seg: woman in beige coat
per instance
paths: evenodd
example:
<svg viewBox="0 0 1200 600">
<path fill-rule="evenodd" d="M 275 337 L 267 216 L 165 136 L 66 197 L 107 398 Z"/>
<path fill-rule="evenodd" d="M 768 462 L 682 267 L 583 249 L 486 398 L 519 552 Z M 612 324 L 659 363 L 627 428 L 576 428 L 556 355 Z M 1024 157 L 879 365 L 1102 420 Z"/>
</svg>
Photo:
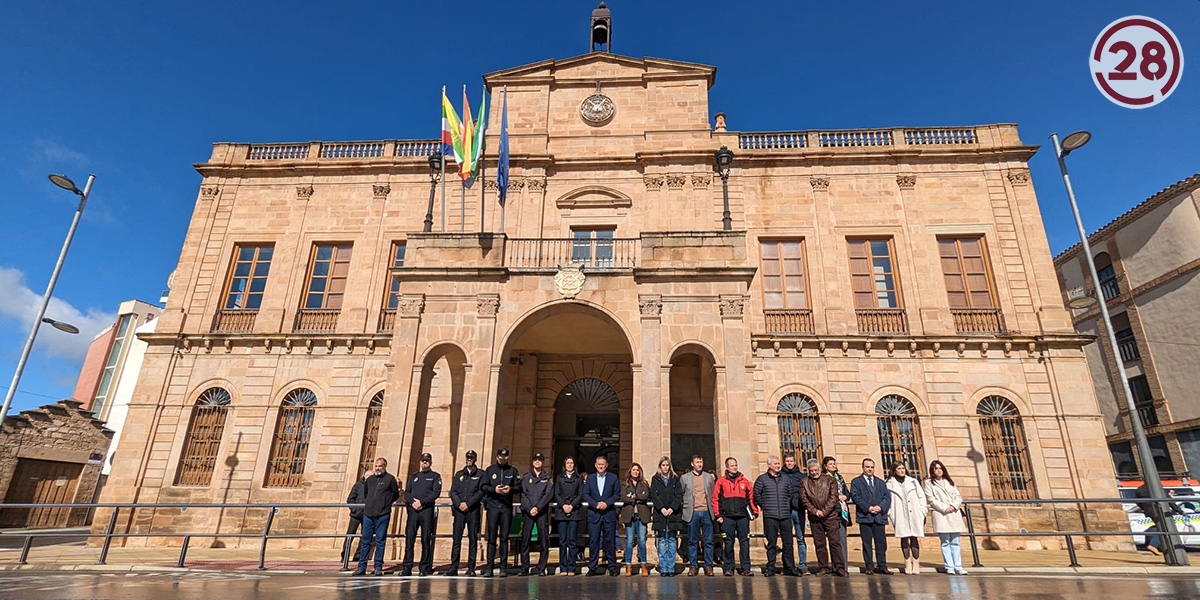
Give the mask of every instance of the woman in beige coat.
<svg viewBox="0 0 1200 600">
<path fill-rule="evenodd" d="M 959 539 L 961 534 L 967 531 L 961 511 L 962 497 L 941 461 L 933 460 L 929 468 L 930 477 L 925 481 L 924 490 L 932 510 L 932 529 L 940 538 L 945 570 L 947 574 L 967 575 L 967 571 L 962 567 L 961 550 Z"/>
<path fill-rule="evenodd" d="M 896 463 L 891 470 L 891 475 L 886 484 L 892 495 L 892 501 L 888 516 L 894 528 L 894 536 L 900 539 L 901 547 L 906 563 L 905 574 L 920 574 L 919 558 L 920 554 L 919 539 L 923 537 L 928 501 L 920 483 L 915 477 L 909 477 L 904 463 Z"/>
</svg>

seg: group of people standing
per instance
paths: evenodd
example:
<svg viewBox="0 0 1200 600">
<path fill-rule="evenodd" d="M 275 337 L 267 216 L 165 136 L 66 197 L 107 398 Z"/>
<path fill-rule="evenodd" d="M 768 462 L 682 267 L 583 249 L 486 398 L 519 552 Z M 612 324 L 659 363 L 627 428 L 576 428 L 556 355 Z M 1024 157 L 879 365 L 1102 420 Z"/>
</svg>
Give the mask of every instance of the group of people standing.
<svg viewBox="0 0 1200 600">
<path fill-rule="evenodd" d="M 646 474 L 638 463 L 631 464 L 623 478 L 609 471 L 606 457 L 596 457 L 592 474 L 585 476 L 568 456 L 558 477 L 544 469 L 545 456 L 534 454 L 530 471 L 523 475 L 509 463 L 509 449 L 501 448 L 489 468 L 479 469 L 475 451 L 466 453 L 466 465 L 454 475 L 449 494 L 453 519 L 451 559 L 445 575 L 458 576 L 464 532 L 469 544 L 465 576 L 506 577 L 514 495 L 521 494 L 520 575 L 549 575 L 550 522 L 559 536 L 559 575 L 577 576 L 580 524 L 585 522 L 588 534 L 587 576 L 619 575 L 622 569 L 616 555 L 618 526 L 624 530 L 624 575 L 650 575 L 645 546 L 649 530 L 655 533 L 660 577 L 675 577 L 681 534 L 687 548 L 688 576 L 714 575 L 714 539 L 723 539 L 723 575 L 751 576 L 749 522 L 761 517 L 768 558 L 762 574 L 800 576 L 808 569 L 804 527 L 806 518 L 812 532 L 819 575 L 847 576 L 847 527 L 859 524 L 866 573 L 889 574 L 885 526 L 890 523 L 904 553 L 906 574 L 920 574 L 920 537 L 924 537 L 926 514 L 932 509 L 934 532 L 940 536 L 945 572 L 963 575 L 959 535 L 966 532 L 961 496 L 941 461 L 932 461 L 924 483 L 909 474 L 902 462 L 893 466 L 886 479 L 877 478 L 873 459 L 862 460 L 862 473 L 847 485 L 834 458 L 809 459 L 802 470 L 793 455 L 769 456 L 766 471 L 751 483 L 739 470 L 737 459 L 727 457 L 720 477 L 704 470 L 704 458 L 693 454 L 688 472 L 677 476 L 668 457 L 661 458 L 653 475 Z M 373 470 L 356 483 L 347 502 L 364 504 L 351 510 L 351 534 L 361 522 L 362 530 L 356 575 L 365 575 L 373 546 L 375 575 L 381 575 L 391 505 L 402 497 L 397 480 L 386 472 L 387 460 L 378 458 Z M 403 495 L 408 515 L 401 575 L 412 576 L 415 542 L 422 541 L 419 575 L 431 575 L 436 514 L 434 504 L 443 490 L 441 476 L 431 469 L 431 455 L 421 455 L 420 469 L 410 477 Z M 477 541 L 485 512 L 486 565 L 477 573 Z M 530 560 L 534 540 L 541 541 L 537 565 Z"/>
</svg>

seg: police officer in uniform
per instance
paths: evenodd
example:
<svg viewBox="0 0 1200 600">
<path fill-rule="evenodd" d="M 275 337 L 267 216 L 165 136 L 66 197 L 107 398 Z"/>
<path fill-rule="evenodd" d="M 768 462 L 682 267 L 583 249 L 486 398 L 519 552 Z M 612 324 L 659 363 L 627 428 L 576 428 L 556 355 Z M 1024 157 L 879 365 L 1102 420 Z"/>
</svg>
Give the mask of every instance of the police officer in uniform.
<svg viewBox="0 0 1200 600">
<path fill-rule="evenodd" d="M 506 577 L 508 542 L 512 519 L 512 495 L 521 492 L 521 476 L 518 470 L 509 464 L 509 449 L 502 448 L 496 452 L 496 462 L 486 469 L 483 485 L 484 496 L 483 505 L 487 514 L 487 566 L 481 574 L 486 577 L 492 577 L 495 566 L 497 540 L 499 540 L 500 560 L 498 576 Z"/>
<path fill-rule="evenodd" d="M 549 512 L 553 491 L 553 482 L 551 474 L 543 469 L 545 457 L 541 452 L 534 454 L 532 461 L 532 470 L 523 476 L 521 484 L 521 506 L 523 517 L 521 547 L 522 576 L 534 574 L 542 576 L 548 575 L 549 527 Z M 530 569 L 530 556 L 533 530 L 536 525 L 540 548 L 538 567 Z"/>
<path fill-rule="evenodd" d="M 465 526 L 468 537 L 468 568 L 465 576 L 476 576 L 477 551 L 481 514 L 481 503 L 484 495 L 482 487 L 485 473 L 476 466 L 477 453 L 473 450 L 466 452 L 466 466 L 455 474 L 450 492 L 453 518 L 453 526 L 451 562 L 445 576 L 457 576 L 460 561 L 462 538 Z"/>
<path fill-rule="evenodd" d="M 405 491 L 405 501 L 407 505 L 406 547 L 402 567 L 402 576 L 412 576 L 414 547 L 419 527 L 421 531 L 422 555 L 419 565 L 419 574 L 424 577 L 432 573 L 433 544 L 436 527 L 436 514 L 435 503 L 442 491 L 441 475 L 431 470 L 432 455 L 425 453 L 420 457 L 420 470 L 411 476 Z"/>
</svg>

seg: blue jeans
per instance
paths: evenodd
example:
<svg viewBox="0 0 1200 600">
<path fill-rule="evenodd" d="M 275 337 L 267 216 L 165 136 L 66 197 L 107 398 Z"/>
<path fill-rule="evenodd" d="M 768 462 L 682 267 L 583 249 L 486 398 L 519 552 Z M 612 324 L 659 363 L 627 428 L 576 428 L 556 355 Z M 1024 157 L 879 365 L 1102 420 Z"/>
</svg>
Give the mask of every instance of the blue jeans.
<svg viewBox="0 0 1200 600">
<path fill-rule="evenodd" d="M 630 522 L 625 528 L 625 553 L 624 555 L 626 564 L 635 564 L 631 557 L 635 536 L 637 541 L 638 559 L 638 563 L 646 563 L 646 544 L 647 528 L 645 524 L 641 523 L 639 518 L 635 511 Z"/>
<path fill-rule="evenodd" d="M 797 557 L 796 564 L 798 569 L 807 570 L 807 546 L 804 534 L 805 528 L 805 521 L 803 511 L 792 510 L 791 513 L 791 519 L 793 524 L 797 547 Z"/>
<path fill-rule="evenodd" d="M 713 523 L 710 513 L 706 511 L 692 513 L 693 517 L 688 523 L 688 539 L 690 568 L 698 568 L 698 554 L 697 543 L 703 544 L 704 569 L 713 569 Z"/>
<path fill-rule="evenodd" d="M 941 545 L 941 549 L 944 561 L 944 566 L 947 572 L 951 572 L 962 569 L 962 565 L 960 541 L 960 534 L 956 533 L 949 533 L 947 534 L 939 534 Z"/>
<path fill-rule="evenodd" d="M 383 569 L 384 551 L 388 526 L 390 519 L 390 513 L 375 517 L 363 516 L 362 521 L 362 533 L 360 541 L 360 555 L 358 563 L 358 571 L 366 571 L 371 544 L 375 543 L 374 564 L 374 569 Z"/>
<path fill-rule="evenodd" d="M 676 532 L 668 530 L 657 531 L 657 551 L 659 563 L 659 569 L 661 573 L 674 573 L 676 566 L 676 561 L 678 545 Z"/>
<path fill-rule="evenodd" d="M 562 572 L 573 573 L 576 571 L 576 554 L 577 550 L 576 546 L 579 521 L 569 520 L 561 520 L 557 521 L 560 546 L 560 568 Z"/>
</svg>

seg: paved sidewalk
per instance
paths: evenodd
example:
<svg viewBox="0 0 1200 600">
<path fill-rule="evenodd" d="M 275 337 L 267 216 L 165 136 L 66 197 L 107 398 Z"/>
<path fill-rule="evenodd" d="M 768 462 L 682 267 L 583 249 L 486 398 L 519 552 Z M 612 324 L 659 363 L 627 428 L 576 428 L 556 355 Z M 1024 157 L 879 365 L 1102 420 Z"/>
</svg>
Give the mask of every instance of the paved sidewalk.
<svg viewBox="0 0 1200 600">
<path fill-rule="evenodd" d="M 1200 575 L 1200 554 L 1191 554 L 1193 567 L 1167 567 L 1160 558 L 1145 552 L 1112 552 L 1079 550 L 1077 554 L 1081 567 L 1071 568 L 1067 551 L 1053 550 L 986 550 L 979 553 L 983 567 L 971 567 L 973 561 L 968 547 L 963 547 L 963 564 L 973 573 L 1061 573 L 1156 574 Z M 131 548 L 111 547 L 105 565 L 98 565 L 100 549 L 74 544 L 31 548 L 26 565 L 18 565 L 19 549 L 0 549 L 0 571 L 23 570 L 68 571 L 113 571 L 176 570 L 180 547 Z M 273 572 L 329 574 L 340 570 L 339 551 L 332 549 L 289 549 L 267 547 L 266 569 Z M 193 548 L 188 551 L 184 570 L 257 570 L 259 548 Z M 923 572 L 934 573 L 941 563 L 940 551 L 930 543 L 923 551 Z M 385 568 L 389 572 L 398 571 L 398 560 L 392 558 L 393 547 L 389 539 L 389 550 Z M 852 550 L 850 565 L 853 577 L 861 563 L 856 550 Z M 754 564 L 757 570 L 765 561 L 761 548 L 755 548 Z M 894 557 L 892 569 L 903 562 L 898 549 L 889 549 L 889 557 Z M 817 564 L 810 551 L 809 565 Z M 446 565 L 444 558 L 436 565 L 440 569 Z"/>
</svg>

